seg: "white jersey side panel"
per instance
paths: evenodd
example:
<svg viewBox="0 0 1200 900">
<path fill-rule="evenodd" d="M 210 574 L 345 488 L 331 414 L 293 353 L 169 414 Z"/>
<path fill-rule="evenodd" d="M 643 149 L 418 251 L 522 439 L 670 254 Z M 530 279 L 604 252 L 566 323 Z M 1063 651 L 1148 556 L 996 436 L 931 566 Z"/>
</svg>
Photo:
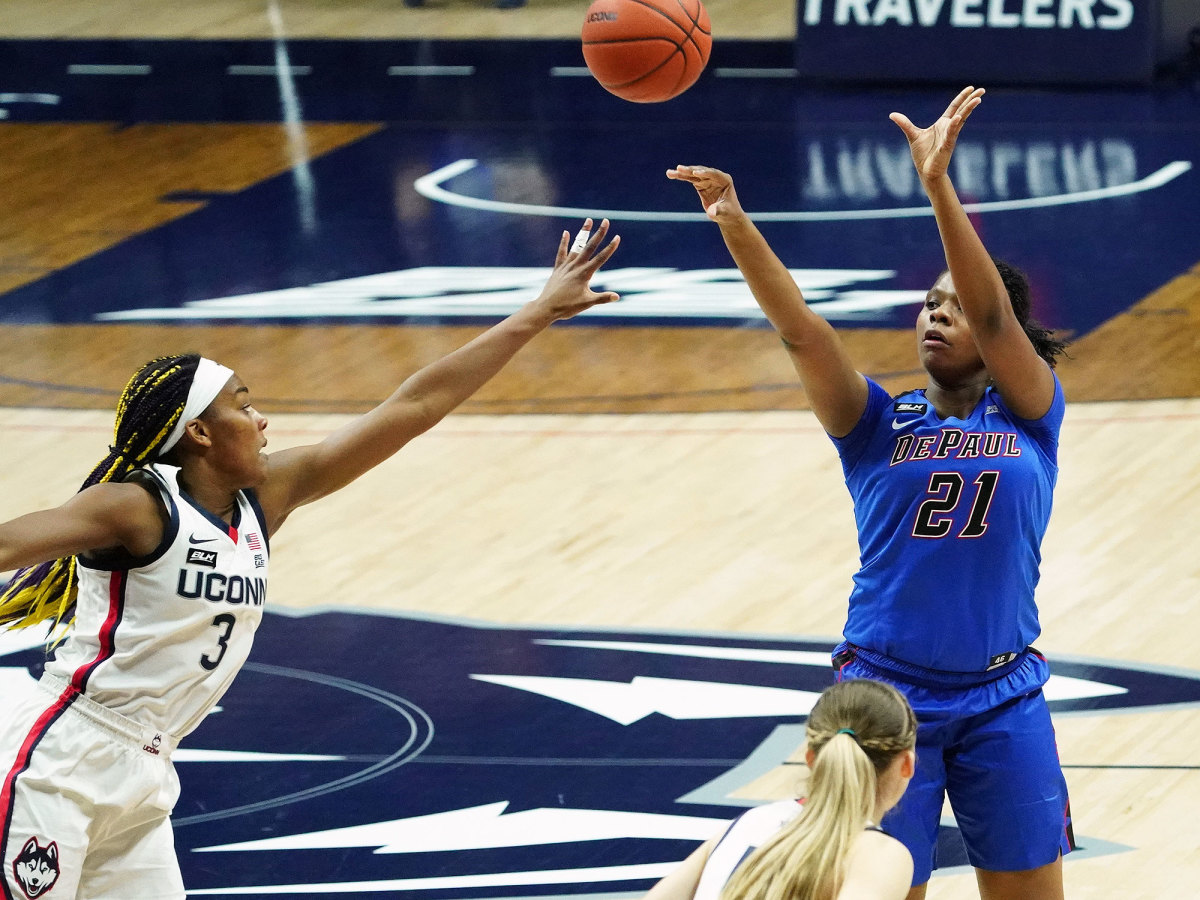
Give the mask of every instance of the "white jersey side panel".
<svg viewBox="0 0 1200 900">
<path fill-rule="evenodd" d="M 106 568 L 102 561 L 80 559 L 77 567 L 79 591 L 75 626 L 46 668 L 94 701 L 134 721 L 179 738 L 192 731 L 220 699 L 247 658 L 265 603 L 268 566 L 267 532 L 249 496 L 240 491 L 231 525 L 197 506 L 177 485 L 178 468 L 156 464 L 147 467 L 157 480 L 170 517 L 161 545 L 148 557 L 130 560 L 125 568 Z"/>
<path fill-rule="evenodd" d="M 733 822 L 711 852 L 705 864 L 693 900 L 717 900 L 729 879 L 737 868 L 750 853 L 773 836 L 802 812 L 803 806 L 795 799 L 788 799 L 749 809 Z"/>
</svg>

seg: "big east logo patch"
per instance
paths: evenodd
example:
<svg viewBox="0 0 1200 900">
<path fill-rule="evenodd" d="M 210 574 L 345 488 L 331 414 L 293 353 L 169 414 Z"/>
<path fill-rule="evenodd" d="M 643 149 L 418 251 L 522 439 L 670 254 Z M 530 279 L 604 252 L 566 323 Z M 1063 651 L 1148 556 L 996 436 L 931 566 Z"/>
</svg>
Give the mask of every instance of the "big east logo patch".
<svg viewBox="0 0 1200 900">
<path fill-rule="evenodd" d="M 832 682 L 828 641 L 502 627 L 377 613 L 276 611 L 267 614 L 250 661 L 220 705 L 174 755 L 184 788 L 173 818 L 177 848 L 190 896 L 426 895 L 432 898 L 494 898 L 641 893 L 754 800 L 730 796 L 783 762 L 803 741 L 803 722 L 818 693 Z M 1046 690 L 1054 714 L 1191 704 L 1200 701 L 1200 673 L 1122 667 L 1112 662 L 1051 659 L 1053 677 Z M 0 677 L 26 678 L 35 673 L 43 651 L 28 648 L 0 656 Z M 967 864 L 955 828 L 946 822 L 938 849 L 942 866 Z M 1124 849 L 1097 836 L 1076 835 L 1084 855 Z"/>
</svg>

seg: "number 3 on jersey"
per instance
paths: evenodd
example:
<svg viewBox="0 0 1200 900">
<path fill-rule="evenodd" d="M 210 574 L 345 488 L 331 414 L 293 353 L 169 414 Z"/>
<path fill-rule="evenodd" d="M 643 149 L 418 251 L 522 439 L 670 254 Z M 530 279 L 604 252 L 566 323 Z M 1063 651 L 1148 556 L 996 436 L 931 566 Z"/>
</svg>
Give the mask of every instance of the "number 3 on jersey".
<svg viewBox="0 0 1200 900">
<path fill-rule="evenodd" d="M 939 538 L 947 536 L 953 528 L 953 514 L 962 499 L 964 484 L 963 476 L 956 472 L 936 472 L 931 474 L 927 491 L 928 497 L 919 506 L 912 532 L 914 537 L 927 538 Z M 995 491 L 999 476 L 998 471 L 984 471 L 974 481 L 975 491 L 966 523 L 956 536 L 962 538 L 974 538 L 982 536 L 988 528 L 986 519 Z"/>
<path fill-rule="evenodd" d="M 233 614 L 223 613 L 214 617 L 212 625 L 220 629 L 217 639 L 218 648 L 215 659 L 210 659 L 208 654 L 201 655 L 200 665 L 207 670 L 212 671 L 219 665 L 228 647 L 228 642 L 237 619 Z"/>
</svg>

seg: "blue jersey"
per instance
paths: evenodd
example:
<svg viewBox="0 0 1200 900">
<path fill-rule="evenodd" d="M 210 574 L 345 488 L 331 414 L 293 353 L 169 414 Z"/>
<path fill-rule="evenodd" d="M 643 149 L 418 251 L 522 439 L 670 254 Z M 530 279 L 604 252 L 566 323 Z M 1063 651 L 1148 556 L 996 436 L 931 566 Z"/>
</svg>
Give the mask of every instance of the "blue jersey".
<svg viewBox="0 0 1200 900">
<path fill-rule="evenodd" d="M 1041 633 L 1033 594 L 1039 578 L 1040 546 L 1048 523 L 1057 473 L 1057 444 L 1066 404 L 1056 376 L 1054 398 L 1048 413 L 1037 421 L 1022 420 L 1007 409 L 998 392 L 989 387 L 968 418 L 940 418 L 922 389 L 893 397 L 868 378 L 869 396 L 863 416 L 849 435 L 835 440 L 854 507 L 860 547 L 860 569 L 854 577 L 845 636 L 850 643 L 921 668 L 953 672 L 979 672 L 1008 663 Z"/>
</svg>

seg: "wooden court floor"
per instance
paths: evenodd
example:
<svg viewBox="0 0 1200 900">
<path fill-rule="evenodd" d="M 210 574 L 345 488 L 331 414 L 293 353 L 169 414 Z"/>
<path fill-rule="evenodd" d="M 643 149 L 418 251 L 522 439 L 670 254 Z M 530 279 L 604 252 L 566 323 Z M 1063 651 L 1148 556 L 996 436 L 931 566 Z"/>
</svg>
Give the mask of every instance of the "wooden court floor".
<svg viewBox="0 0 1200 900">
<path fill-rule="evenodd" d="M 275 544 L 272 602 L 289 606 L 352 605 L 517 623 L 837 637 L 856 557 L 850 507 L 835 452 L 806 408 L 784 353 L 765 331 L 557 328 L 542 336 L 462 410 L 354 486 L 293 516 Z M 1200 670 L 1194 631 L 1200 580 L 1194 534 L 1200 518 L 1200 266 L 1165 277 L 1161 288 L 1077 343 L 1060 371 L 1070 402 L 1061 451 L 1061 476 L 1039 590 L 1046 654 Z M 215 356 L 239 370 L 268 416 L 272 449 L 310 441 L 387 394 L 412 369 L 463 342 L 479 329 L 90 326 L 0 326 L 0 518 L 66 500 L 109 443 L 114 395 L 138 361 L 183 347 Z M 1065 866 L 1069 898 L 1188 896 L 1199 881 L 1200 708 L 1059 718 L 1056 723 L 1078 830 L 1133 849 Z M 62 192 L 46 157 L 120 173 L 121 145 L 81 153 L 78 125 L 0 126 L 0 158 L 19 169 L 27 189 L 0 195 L 0 290 L 9 290 L 155 225 L 152 199 L 173 186 L 151 183 L 141 198 L 119 182 L 82 178 L 96 193 Z M 564 36 L 572 33 L 586 2 L 531 0 L 524 10 L 499 12 L 473 0 L 440 0 L 417 12 L 390 0 L 334 4 L 297 0 L 280 5 L 296 36 Z M 262 3 L 230 0 L 173 8 L 148 0 L 103 5 L 53 0 L 4 3 L 0 36 L 259 37 L 270 35 Z M 281 170 L 288 162 L 277 128 L 157 126 L 138 139 L 194 149 L 188 187 L 232 190 Z M 763 0 L 709 0 L 713 20 L 736 22 L 741 37 L 785 37 L 794 29 L 794 4 Z M 916 367 L 909 332 L 850 331 L 845 337 L 863 370 L 906 372 Z M 327 125 L 309 130 L 313 155 L 353 139 L 368 127 Z M 977 896 L 970 875 L 934 880 L 932 900 Z M 788 788 L 782 776 L 745 789 L 766 799 Z M 917 383 L 913 375 L 900 375 L 889 388 Z"/>
<path fill-rule="evenodd" d="M 835 454 L 810 414 L 802 410 L 665 414 L 456 415 L 347 490 L 295 514 L 274 542 L 272 602 L 290 606 L 353 604 L 508 623 L 836 637 L 855 558 L 852 521 Z M 1062 473 L 1055 514 L 1044 548 L 1041 649 L 1048 654 L 1200 669 L 1191 623 L 1200 576 L 1190 539 L 1200 492 L 1193 449 L 1200 440 L 1200 400 L 1194 399 L 1071 404 L 1063 436 Z M 1065 866 L 1069 897 L 1085 898 L 1169 896 L 1200 873 L 1193 809 L 1200 797 L 1195 746 L 1200 734 L 1200 709 L 1061 717 L 1055 722 L 1079 832 L 1134 849 Z M 0 516 L 59 502 L 71 494 L 108 439 L 111 416 L 103 411 L 0 408 L 0 465 L 8 473 Z M 268 430 L 274 448 L 318 438 L 343 416 L 275 415 Z M 970 876 L 936 878 L 931 898 L 973 897 Z M 789 789 L 792 772 L 748 787 L 742 796 L 773 796 Z"/>
<path fill-rule="evenodd" d="M 202 3 L 173 5 L 154 0 L 106 0 L 102 5 L 81 0 L 6 0 L 0 23 L 0 37 L 93 37 L 270 38 L 273 34 L 267 8 L 274 4 L 290 38 L 563 38 L 577 35 L 590 0 L 527 0 L 524 8 L 508 10 L 495 9 L 491 0 L 427 0 L 422 8 L 407 8 L 398 0 L 277 0 L 208 0 Z M 705 6 L 716 29 L 727 38 L 788 39 L 795 35 L 797 6 L 788 0 L 706 0 Z"/>
</svg>

